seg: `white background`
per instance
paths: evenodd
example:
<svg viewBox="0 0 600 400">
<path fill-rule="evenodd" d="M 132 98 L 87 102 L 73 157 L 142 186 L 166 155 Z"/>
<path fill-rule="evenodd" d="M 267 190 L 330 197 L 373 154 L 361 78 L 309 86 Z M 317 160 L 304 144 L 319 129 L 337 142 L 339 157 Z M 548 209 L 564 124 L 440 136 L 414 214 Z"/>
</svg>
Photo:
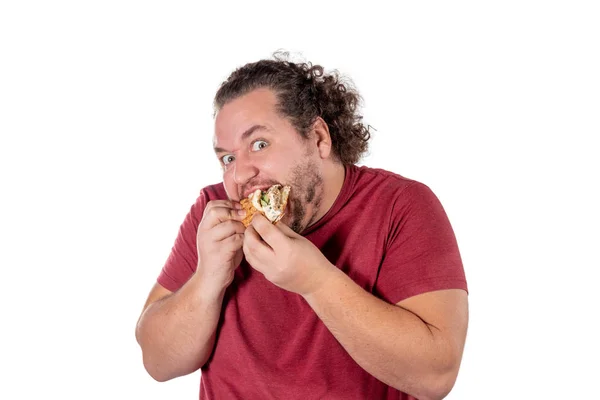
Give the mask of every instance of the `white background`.
<svg viewBox="0 0 600 400">
<path fill-rule="evenodd" d="M 597 277 L 599 244 L 598 145 L 594 141 L 600 132 L 600 15 L 593 1 L 413 2 L 392 7 L 376 1 L 353 5 L 340 2 L 227 2 L 217 3 L 137 1 L 14 1 L 0 4 L 0 298 L 0 399 L 129 399 L 198 398 L 199 373 L 165 383 L 154 382 L 144 370 L 133 330 L 145 298 L 170 250 L 180 223 L 203 186 L 221 181 L 219 167 L 211 149 L 213 94 L 232 69 L 283 48 L 351 77 L 363 96 L 365 121 L 376 128 L 369 156 L 361 163 L 385 168 L 428 184 L 443 202 L 457 235 L 470 288 L 470 326 L 461 371 L 450 399 L 538 399 L 593 398 L 597 391 L 599 345 Z"/>
</svg>

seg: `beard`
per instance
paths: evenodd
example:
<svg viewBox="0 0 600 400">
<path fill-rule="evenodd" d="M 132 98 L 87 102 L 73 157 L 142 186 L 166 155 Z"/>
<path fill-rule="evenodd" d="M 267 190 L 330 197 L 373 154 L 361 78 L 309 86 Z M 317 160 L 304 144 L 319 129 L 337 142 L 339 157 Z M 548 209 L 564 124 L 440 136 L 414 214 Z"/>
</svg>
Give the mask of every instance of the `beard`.
<svg viewBox="0 0 600 400">
<path fill-rule="evenodd" d="M 279 184 L 283 186 L 287 185 L 291 187 L 289 198 L 285 213 L 287 214 L 281 222 L 286 224 L 295 232 L 299 234 L 314 223 L 324 197 L 324 180 L 316 162 L 311 157 L 315 152 L 306 151 L 304 158 L 291 168 L 290 172 L 285 182 L 279 182 L 275 180 L 269 179 L 259 182 L 258 181 L 248 182 L 239 193 L 244 193 L 247 188 L 259 186 L 267 187 Z M 309 205 L 311 213 L 307 219 L 308 209 Z"/>
<path fill-rule="evenodd" d="M 306 161 L 302 161 L 293 167 L 287 184 L 291 187 L 290 198 L 291 212 L 288 224 L 293 231 L 299 234 L 305 229 L 313 223 L 320 207 L 324 196 L 324 180 L 315 162 L 307 157 Z M 306 221 L 308 205 L 311 205 L 311 215 Z"/>
</svg>

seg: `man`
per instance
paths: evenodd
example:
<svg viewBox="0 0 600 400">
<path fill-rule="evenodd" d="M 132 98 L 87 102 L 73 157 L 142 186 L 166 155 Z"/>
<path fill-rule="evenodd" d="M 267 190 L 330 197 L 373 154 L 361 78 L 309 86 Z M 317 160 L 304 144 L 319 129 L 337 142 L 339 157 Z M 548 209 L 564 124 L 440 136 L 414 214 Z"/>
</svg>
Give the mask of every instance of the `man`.
<svg viewBox="0 0 600 400">
<path fill-rule="evenodd" d="M 467 287 L 459 251 L 450 223 L 438 199 L 426 185 L 387 171 L 355 166 L 368 145 L 369 133 L 357 113 L 358 93 L 336 75 L 323 73 L 322 67 L 275 58 L 245 65 L 232 73 L 216 94 L 214 148 L 223 169 L 223 183 L 204 188 L 183 222 L 170 255 L 148 297 L 135 333 L 142 350 L 145 369 L 155 379 L 162 382 L 201 369 L 200 399 L 441 399 L 449 393 L 456 379 L 462 356 L 468 322 Z M 256 190 L 276 184 L 290 185 L 291 191 L 285 217 L 275 225 L 258 213 L 247 228 L 241 222 L 247 214 L 238 203 Z"/>
</svg>

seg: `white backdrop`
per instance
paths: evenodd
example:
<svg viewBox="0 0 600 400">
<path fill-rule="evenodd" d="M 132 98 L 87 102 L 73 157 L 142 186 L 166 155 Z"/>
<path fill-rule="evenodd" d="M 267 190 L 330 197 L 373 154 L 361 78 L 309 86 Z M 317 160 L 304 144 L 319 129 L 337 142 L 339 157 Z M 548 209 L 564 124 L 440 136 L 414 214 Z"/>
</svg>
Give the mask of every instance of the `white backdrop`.
<svg viewBox="0 0 600 400">
<path fill-rule="evenodd" d="M 599 266 L 598 145 L 591 142 L 600 132 L 600 15 L 594 1 L 414 2 L 392 6 L 374 0 L 359 6 L 333 2 L 226 2 L 201 5 L 197 2 L 115 1 L 94 2 L 72 1 L 11 1 L 0 4 L 0 252 L 1 282 L 0 399 L 130 399 L 197 398 L 199 373 L 160 384 L 145 374 L 133 330 L 147 294 L 169 252 L 180 223 L 203 186 L 221 181 L 219 168 L 211 149 L 213 92 L 235 67 L 283 49 L 301 53 L 306 59 L 349 75 L 363 95 L 365 121 L 377 129 L 365 165 L 389 169 L 429 185 L 443 202 L 459 241 L 470 288 L 470 325 L 462 366 L 455 388 L 448 399 L 535 399 L 592 398 L 597 386 L 599 349 L 597 284 L 593 278 Z"/>
</svg>

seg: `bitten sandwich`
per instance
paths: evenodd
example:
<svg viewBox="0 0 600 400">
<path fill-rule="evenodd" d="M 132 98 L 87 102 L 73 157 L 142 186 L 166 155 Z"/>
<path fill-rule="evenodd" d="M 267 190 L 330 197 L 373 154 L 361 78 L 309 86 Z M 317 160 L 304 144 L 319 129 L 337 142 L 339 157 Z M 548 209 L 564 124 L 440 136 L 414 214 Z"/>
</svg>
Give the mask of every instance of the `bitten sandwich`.
<svg viewBox="0 0 600 400">
<path fill-rule="evenodd" d="M 274 185 L 264 192 L 258 189 L 247 197 L 243 199 L 239 202 L 248 213 L 242 222 L 247 227 L 251 222 L 253 217 L 257 212 L 263 214 L 267 219 L 273 223 L 276 223 L 283 218 L 291 187 L 290 186 Z"/>
</svg>

